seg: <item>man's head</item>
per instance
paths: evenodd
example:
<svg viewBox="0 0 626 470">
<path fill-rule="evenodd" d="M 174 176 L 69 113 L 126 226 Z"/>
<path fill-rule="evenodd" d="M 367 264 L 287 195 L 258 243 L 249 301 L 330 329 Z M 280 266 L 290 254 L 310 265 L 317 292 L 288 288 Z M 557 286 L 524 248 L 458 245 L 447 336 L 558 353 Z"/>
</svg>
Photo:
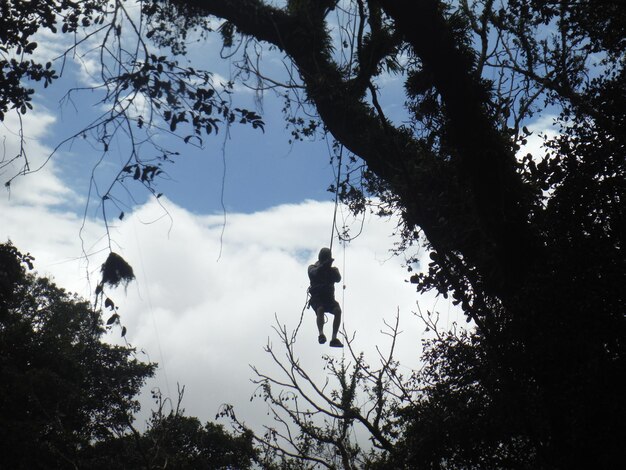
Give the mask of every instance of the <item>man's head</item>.
<svg viewBox="0 0 626 470">
<path fill-rule="evenodd" d="M 322 263 L 332 263 L 333 260 L 331 250 L 325 247 L 320 250 L 318 257 L 319 262 Z"/>
</svg>

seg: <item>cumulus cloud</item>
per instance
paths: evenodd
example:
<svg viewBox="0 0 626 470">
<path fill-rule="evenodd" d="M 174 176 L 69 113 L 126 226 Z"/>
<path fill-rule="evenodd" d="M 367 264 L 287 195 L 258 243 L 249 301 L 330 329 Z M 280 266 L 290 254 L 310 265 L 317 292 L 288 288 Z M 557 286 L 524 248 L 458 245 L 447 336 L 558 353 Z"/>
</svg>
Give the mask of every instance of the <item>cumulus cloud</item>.
<svg viewBox="0 0 626 470">
<path fill-rule="evenodd" d="M 313 201 L 282 205 L 250 214 L 228 213 L 225 228 L 222 215 L 195 215 L 163 197 L 159 200 L 167 209 L 170 217 L 164 217 L 163 209 L 155 200 L 127 211 L 123 220 L 114 219 L 109 227 L 113 249 L 130 262 L 138 279 L 127 288 L 109 293 L 119 307 L 129 342 L 140 351 L 140 357 L 160 363 L 156 378 L 149 383 L 142 399 L 144 410 L 139 422 L 145 420 L 152 405 L 149 389 L 157 386 L 167 395 L 176 396 L 176 383 L 186 386 L 185 407 L 188 414 L 212 420 L 222 403 L 233 403 L 238 415 L 257 428 L 269 420 L 265 403 L 249 400 L 255 389 L 251 364 L 271 375 L 277 375 L 277 369 L 263 349 L 269 340 L 280 353 L 281 348 L 274 328 L 276 320 L 293 331 L 302 319 L 295 350 L 306 370 L 321 384 L 325 378 L 322 355 L 341 357 L 343 351 L 318 345 L 313 310 L 304 309 L 308 284 L 306 268 L 315 259 L 320 248 L 328 245 L 333 211 L 333 203 Z M 385 350 L 390 339 L 379 332 L 399 312 L 402 332 L 397 347 L 397 355 L 406 371 L 419 366 L 420 340 L 424 328 L 413 314 L 418 299 L 423 309 L 439 308 L 447 324 L 455 319 L 447 304 L 436 305 L 435 297 L 417 297 L 401 259 L 390 255 L 395 221 L 367 216 L 362 235 L 344 248 L 336 240 L 332 249 L 344 281 L 337 288 L 337 298 L 344 308 L 344 325 L 356 351 L 365 351 L 368 362 L 378 363 L 377 345 Z M 60 286 L 91 298 L 100 266 L 108 251 L 108 243 L 102 221 L 61 209 L 60 202 L 76 196 L 63 182 L 53 159 L 39 172 L 16 179 L 11 196 L 0 197 L 0 239 L 10 238 L 19 249 L 35 254 L 38 273 L 53 277 Z M 46 114 L 34 113 L 25 116 L 31 138 L 28 143 L 32 157 L 49 155 L 49 149 L 38 141 L 45 136 L 55 119 Z M 16 133 L 6 131 L 5 146 L 15 152 Z M 113 342 L 120 342 L 118 329 L 106 337 Z"/>
<path fill-rule="evenodd" d="M 232 403 L 240 416 L 253 425 L 267 421 L 265 405 L 257 400 L 249 402 L 256 386 L 250 382 L 252 364 L 273 375 L 278 372 L 263 349 L 269 340 L 281 351 L 273 328 L 276 320 L 293 330 L 299 323 L 306 298 L 308 283 L 306 268 L 315 259 L 320 246 L 328 245 L 329 229 L 333 207 L 331 203 L 311 201 L 277 207 L 251 214 L 229 214 L 222 238 L 222 215 L 197 216 L 164 199 L 172 220 L 162 217 L 162 209 L 155 201 L 140 206 L 110 229 L 115 248 L 134 267 L 137 280 L 128 287 L 110 294 L 118 304 L 130 343 L 146 353 L 149 359 L 160 363 L 159 371 L 148 387 L 158 387 L 167 395 L 176 395 L 176 383 L 186 386 L 185 409 L 204 420 L 213 418 L 222 403 Z M 388 338 L 380 334 L 384 320 L 391 321 L 399 311 L 402 332 L 398 346 L 398 356 L 406 370 L 419 366 L 420 339 L 423 329 L 413 314 L 417 297 L 411 284 L 402 281 L 408 276 L 400 259 L 389 255 L 391 224 L 374 217 L 366 221 L 363 235 L 345 247 L 334 245 L 336 263 L 345 278 L 337 290 L 337 300 L 344 305 L 344 326 L 349 335 L 355 334 L 354 348 L 365 351 L 369 360 L 377 363 L 376 345 L 386 348 Z M 0 217 L 1 237 L 10 236 L 19 248 L 34 253 L 41 274 L 53 275 L 62 286 L 85 295 L 90 293 L 78 234 L 82 219 L 71 213 L 53 213 L 42 208 L 6 204 Z M 305 310 L 295 350 L 308 371 L 320 382 L 324 379 L 322 355 L 341 356 L 342 351 L 318 345 L 313 311 Z M 97 251 L 106 241 L 97 239 L 103 230 L 97 221 L 88 221 L 84 235 L 90 250 Z M 105 256 L 104 252 L 90 257 L 92 277 Z M 435 300 L 431 297 L 419 301 L 427 308 L 432 308 Z M 109 335 L 110 341 L 118 341 L 119 330 Z M 147 393 L 143 403 L 149 410 L 150 400 Z"/>
<path fill-rule="evenodd" d="M 11 183 L 9 188 L 13 204 L 48 206 L 64 203 L 77 199 L 77 195 L 70 189 L 66 187 L 60 177 L 54 160 L 48 160 L 53 150 L 42 143 L 42 139 L 46 137 L 55 121 L 55 117 L 44 108 L 40 108 L 20 117 L 17 111 L 7 114 L 4 121 L 0 125 L 0 138 L 2 142 L 2 154 L 0 158 L 0 177 L 3 185 L 25 169 L 29 171 L 37 171 L 39 175 L 30 179 L 20 178 L 14 179 Z M 23 140 L 19 137 L 24 129 Z M 25 156 L 19 156 L 23 150 Z M 0 204 L 4 203 L 2 197 Z"/>
<path fill-rule="evenodd" d="M 155 200 L 126 211 L 125 217 L 109 225 L 112 248 L 131 263 L 138 279 L 127 288 L 109 293 L 119 307 L 129 343 L 147 355 L 139 357 L 159 362 L 160 368 L 148 387 L 159 387 L 166 395 L 175 396 L 177 383 L 187 387 L 184 405 L 188 414 L 212 420 L 222 403 L 233 403 L 238 415 L 257 428 L 270 420 L 265 403 L 249 400 L 255 389 L 251 364 L 271 375 L 277 375 L 277 369 L 263 349 L 269 340 L 280 353 L 281 349 L 274 327 L 276 320 L 293 331 L 302 319 L 295 350 L 306 370 L 321 384 L 325 378 L 322 355 L 341 357 L 343 351 L 318 345 L 314 313 L 305 307 L 308 280 L 305 268 L 316 259 L 318 249 L 329 244 L 333 203 L 313 201 L 282 205 L 250 214 L 228 213 L 225 228 L 222 215 L 195 215 L 163 197 L 159 200 L 170 214 L 164 218 L 163 208 Z M 409 277 L 401 258 L 390 256 L 395 221 L 367 216 L 362 235 L 345 247 L 334 241 L 335 262 L 344 277 L 337 289 L 337 298 L 344 310 L 344 325 L 356 351 L 364 351 L 369 363 L 378 364 L 377 346 L 385 351 L 390 339 L 380 333 L 385 321 L 392 321 L 398 312 L 402 332 L 396 350 L 405 372 L 419 366 L 420 340 L 424 328 L 413 315 L 418 299 L 422 309 L 439 309 L 445 327 L 457 318 L 447 301 L 430 296 L 418 297 L 412 285 L 404 281 Z M 36 267 L 41 275 L 52 276 L 61 287 L 91 298 L 101 264 L 108 251 L 108 241 L 102 221 L 61 209 L 59 203 L 78 196 L 65 186 L 52 159 L 40 172 L 16 179 L 11 196 L 0 197 L 0 240 L 11 239 L 17 247 L 36 256 Z M 24 118 L 29 130 L 29 151 L 34 161 L 49 154 L 50 149 L 40 143 L 55 119 L 46 113 L 30 113 Z M 8 119 L 5 135 L 6 151 L 16 152 L 16 132 L 9 127 L 15 124 Z M 150 393 L 143 394 L 144 420 L 151 405 Z M 119 331 L 114 330 L 107 339 L 119 343 Z"/>
<path fill-rule="evenodd" d="M 320 246 L 327 245 L 332 204 L 308 201 L 300 204 L 279 206 L 266 211 L 250 214 L 231 214 L 221 242 L 222 216 L 195 216 L 181 208 L 167 203 L 174 226 L 165 219 L 153 224 L 140 223 L 158 218 L 161 209 L 153 202 L 140 207 L 116 229 L 114 235 L 123 255 L 136 268 L 137 280 L 121 298 L 123 319 L 131 342 L 150 352 L 152 359 L 162 363 L 162 369 L 156 383 L 162 390 L 172 392 L 176 383 L 186 384 L 186 408 L 190 413 L 206 418 L 213 416 L 221 403 L 234 403 L 241 415 L 257 423 L 265 418 L 265 409 L 257 402 L 248 402 L 255 386 L 249 382 L 252 364 L 268 372 L 277 372 L 262 350 L 267 341 L 278 342 L 272 327 L 276 319 L 293 331 L 300 320 L 308 286 L 306 268 L 316 257 Z M 372 217 L 362 235 L 345 249 L 335 245 L 335 261 L 345 278 L 337 290 L 337 298 L 344 307 L 344 325 L 349 334 L 356 333 L 355 349 L 366 351 L 373 362 L 377 356 L 375 346 L 387 341 L 379 331 L 399 310 L 403 331 L 397 351 L 406 367 L 417 367 L 422 327 L 412 314 L 417 297 L 411 285 L 402 281 L 407 275 L 400 259 L 389 256 L 391 225 Z M 296 349 L 303 363 L 314 377 L 323 380 L 322 354 L 341 355 L 341 351 L 319 346 L 313 312 L 305 309 Z"/>
</svg>

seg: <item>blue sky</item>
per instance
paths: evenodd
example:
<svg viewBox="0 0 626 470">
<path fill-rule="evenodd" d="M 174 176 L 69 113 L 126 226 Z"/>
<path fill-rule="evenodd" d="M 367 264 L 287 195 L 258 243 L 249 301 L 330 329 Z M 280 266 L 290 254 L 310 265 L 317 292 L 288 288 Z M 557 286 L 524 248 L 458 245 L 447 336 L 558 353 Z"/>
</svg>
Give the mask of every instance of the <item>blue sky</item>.
<svg viewBox="0 0 626 470">
<path fill-rule="evenodd" d="M 174 164 L 164 166 L 168 176 L 160 181 L 157 190 L 164 193 L 174 202 L 196 213 L 209 214 L 222 211 L 222 190 L 227 211 L 253 212 L 283 203 L 292 203 L 307 200 L 331 200 L 332 196 L 326 189 L 334 180 L 334 169 L 329 165 L 331 139 L 318 134 L 317 139 L 289 144 L 290 134 L 286 127 L 282 110 L 284 103 L 273 90 L 257 93 L 246 86 L 257 83 L 251 79 L 247 84 L 236 82 L 232 106 L 256 110 L 265 120 L 265 133 L 236 123 L 228 129 L 229 138 L 225 142 L 226 128 L 222 125 L 219 135 L 204 136 L 203 148 L 182 144 L 181 140 L 159 132 L 157 142 L 168 149 L 180 152 Z M 53 61 L 56 70 L 63 70 L 62 78 L 47 89 L 37 88 L 36 108 L 44 109 L 56 118 L 41 142 L 53 148 L 65 139 L 80 131 L 103 111 L 102 92 L 84 89 L 99 83 L 99 51 L 91 47 L 97 40 L 84 44 L 64 63 L 59 58 L 71 42 L 65 37 L 65 46 L 58 36 L 44 33 L 39 41 L 38 55 Z M 237 61 L 241 59 L 243 48 L 232 48 L 240 52 L 227 59 L 221 58 L 221 40 L 218 33 L 213 33 L 202 39 L 190 34 L 187 44 L 187 56 L 178 58 L 181 65 L 188 64 L 212 72 L 215 84 L 237 77 Z M 102 153 L 99 145 L 79 138 L 61 146 L 58 161 L 60 178 L 83 195 L 87 190 L 84 175 L 91 172 Z M 379 99 L 387 116 L 398 124 L 406 118 L 401 76 L 383 75 L 378 80 L 381 89 Z M 113 146 L 95 173 L 99 187 L 106 187 L 129 153 L 129 142 L 119 139 L 117 147 Z M 285 83 L 292 72 L 278 51 L 265 49 L 262 53 L 261 70 L 264 75 Z M 148 195 L 129 184 L 134 199 L 144 202 Z M 143 158 L 152 156 L 155 152 L 145 144 L 141 150 Z M 167 55 L 170 51 L 152 48 L 157 55 Z M 78 88 L 68 100 L 66 93 L 73 88 Z M 129 34 L 125 41 L 132 45 L 133 37 Z M 224 184 L 222 188 L 223 168 L 226 167 Z M 337 55 L 344 51 L 338 45 Z"/>
<path fill-rule="evenodd" d="M 291 203 L 308 199 L 331 200 L 333 196 L 326 190 L 334 179 L 334 169 L 330 166 L 329 143 L 322 138 L 290 144 L 281 111 L 282 104 L 271 91 L 263 97 L 263 118 L 266 123 L 265 132 L 246 126 L 234 124 L 228 129 L 223 126 L 217 135 L 205 137 L 203 148 L 183 144 L 180 140 L 165 136 L 159 143 L 180 153 L 172 163 L 163 166 L 167 173 L 158 183 L 157 190 L 164 193 L 173 201 L 197 213 L 210 214 L 222 210 L 222 180 L 225 165 L 224 201 L 227 211 L 251 212 L 287 202 Z M 42 142 L 51 148 L 78 132 L 100 112 L 99 95 L 89 91 L 76 91 L 71 102 L 63 99 L 69 87 L 82 85 L 74 79 L 75 71 L 73 65 L 66 68 L 63 78 L 46 90 L 39 90 L 35 98 L 36 109 L 44 108 L 56 118 Z M 87 182 L 83 176 L 92 170 L 102 153 L 92 142 L 86 142 L 80 137 L 61 146 L 57 159 L 61 179 L 81 193 L 85 193 Z M 128 150 L 128 142 L 122 142 L 119 148 L 113 148 L 97 171 L 98 180 L 103 188 L 111 180 Z M 237 104 L 255 109 L 252 93 L 243 92 L 237 96 Z M 134 197 L 143 202 L 149 195 L 136 186 L 129 185 Z"/>
</svg>

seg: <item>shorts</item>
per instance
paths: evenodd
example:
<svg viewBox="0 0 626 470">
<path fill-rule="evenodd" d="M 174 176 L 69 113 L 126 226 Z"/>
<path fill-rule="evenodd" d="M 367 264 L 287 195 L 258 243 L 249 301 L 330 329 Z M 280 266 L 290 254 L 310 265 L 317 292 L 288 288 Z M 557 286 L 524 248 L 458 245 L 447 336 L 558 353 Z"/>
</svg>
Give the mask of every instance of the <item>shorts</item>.
<svg viewBox="0 0 626 470">
<path fill-rule="evenodd" d="M 332 313 L 336 308 L 340 310 L 340 307 L 337 301 L 333 298 L 326 299 L 322 298 L 318 298 L 312 297 L 309 304 L 312 309 L 317 312 L 319 307 L 323 307 L 325 312 Z"/>
</svg>

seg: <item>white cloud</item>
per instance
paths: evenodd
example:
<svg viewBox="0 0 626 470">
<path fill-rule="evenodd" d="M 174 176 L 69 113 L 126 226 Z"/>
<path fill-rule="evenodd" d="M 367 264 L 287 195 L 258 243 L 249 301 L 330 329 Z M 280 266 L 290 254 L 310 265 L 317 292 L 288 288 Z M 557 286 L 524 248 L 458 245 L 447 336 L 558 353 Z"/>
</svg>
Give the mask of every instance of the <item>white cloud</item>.
<svg viewBox="0 0 626 470">
<path fill-rule="evenodd" d="M 34 38 L 38 45 L 34 57 L 38 61 L 44 63 L 49 62 L 53 62 L 61 57 L 73 44 L 73 40 L 72 36 L 54 33 L 47 29 L 40 29 Z"/>
<path fill-rule="evenodd" d="M 256 427 L 269 421 L 265 404 L 258 400 L 248 401 L 254 390 L 250 365 L 274 375 L 277 370 L 263 349 L 269 339 L 280 353 L 281 348 L 273 328 L 276 317 L 292 331 L 298 324 L 305 303 L 308 284 L 306 268 L 315 258 L 320 247 L 329 244 L 333 205 L 327 202 L 306 201 L 299 204 L 283 205 L 252 214 L 229 213 L 222 238 L 222 215 L 195 215 L 162 197 L 172 219 L 162 217 L 162 209 L 154 201 L 127 211 L 123 222 L 116 219 L 110 228 L 113 247 L 133 265 L 138 281 L 112 294 L 128 331 L 127 340 L 162 365 L 149 387 L 158 386 L 166 395 L 175 395 L 177 382 L 186 386 L 185 409 L 203 420 L 213 419 L 221 403 L 233 403 L 238 415 Z M 10 238 L 20 250 L 31 252 L 36 258 L 36 269 L 43 275 L 52 276 L 60 286 L 89 298 L 108 246 L 101 220 L 84 220 L 80 214 L 59 210 L 58 204 L 77 197 L 60 179 L 53 159 L 41 171 L 15 180 L 11 196 L 0 197 L 0 241 Z M 397 346 L 397 355 L 406 370 L 419 366 L 420 340 L 423 328 L 413 314 L 417 297 L 413 287 L 404 281 L 408 276 L 399 258 L 391 257 L 393 223 L 371 216 L 366 219 L 363 234 L 344 249 L 335 241 L 334 248 L 336 263 L 344 276 L 345 291 L 338 285 L 337 298 L 344 308 L 344 325 L 349 335 L 356 334 L 354 348 L 365 352 L 369 362 L 378 363 L 377 345 L 385 349 L 390 339 L 379 333 L 399 310 L 402 333 Z M 295 350 L 304 366 L 320 383 L 325 378 L 322 355 L 341 356 L 342 351 L 319 345 L 313 312 L 306 309 Z M 28 150 L 33 163 L 40 164 L 51 150 L 38 142 L 48 132 L 55 119 L 47 113 L 34 112 L 23 116 L 29 131 Z M 8 118 L 4 134 L 7 152 L 16 152 L 15 122 Z M 432 296 L 420 299 L 422 308 L 432 309 L 435 301 Z M 152 404 L 148 392 L 143 397 L 145 419 Z M 439 305 L 448 324 L 455 317 L 448 312 L 448 305 Z M 108 336 L 109 341 L 119 341 L 119 330 Z M 92 255 L 85 261 L 83 250 Z"/>
<path fill-rule="evenodd" d="M 154 202 L 138 207 L 111 230 L 118 251 L 135 269 L 138 281 L 112 294 L 128 331 L 127 338 L 136 347 L 147 352 L 151 360 L 162 363 L 152 386 L 159 386 L 165 394 L 175 395 L 177 382 L 186 386 L 185 409 L 203 420 L 213 419 L 221 403 L 233 403 L 239 416 L 252 424 L 267 422 L 266 405 L 258 400 L 249 401 L 255 387 L 250 381 L 252 364 L 272 374 L 277 371 L 262 349 L 269 339 L 281 351 L 273 328 L 275 315 L 292 330 L 298 323 L 305 300 L 308 283 L 306 268 L 314 259 L 320 247 L 327 244 L 333 204 L 311 201 L 277 207 L 254 214 L 230 214 L 220 248 L 221 215 L 197 216 L 165 200 L 174 225 L 164 218 L 152 224 L 141 223 L 157 219 L 163 210 Z M 389 258 L 391 225 L 373 217 L 366 222 L 363 235 L 344 249 L 335 245 L 335 262 L 344 276 L 345 292 L 338 285 L 337 300 L 344 305 L 344 325 L 349 334 L 356 333 L 354 349 L 365 351 L 370 362 L 377 363 L 376 344 L 385 347 L 389 339 L 380 334 L 384 320 L 392 320 L 396 312 L 400 312 L 402 333 L 396 350 L 405 368 L 417 368 L 423 328 L 413 314 L 417 297 L 412 286 L 402 281 L 408 276 L 398 258 Z M 80 218 L 70 213 L 52 213 L 42 208 L 6 204 L 0 218 L 0 237 L 10 236 L 20 249 L 32 252 L 37 258 L 37 267 L 44 274 L 52 274 L 60 285 L 85 295 L 90 295 L 83 264 L 78 237 Z M 341 350 L 318 345 L 313 311 L 306 309 L 295 350 L 309 372 L 321 382 L 324 377 L 322 354 L 341 356 Z M 98 223 L 89 221 L 84 237 L 97 249 L 103 242 L 90 242 L 103 232 Z M 90 258 L 91 271 L 96 271 L 105 253 Z M 420 301 L 423 308 L 432 308 L 435 300 L 429 297 Z M 116 342 L 119 332 L 114 331 L 109 339 Z M 146 393 L 144 405 L 152 406 Z"/>
<path fill-rule="evenodd" d="M 49 133 L 55 119 L 48 111 L 42 108 L 31 111 L 20 117 L 16 111 L 7 114 L 4 121 L 0 125 L 0 138 L 2 142 L 2 154 L 0 158 L 0 177 L 3 186 L 10 179 L 22 171 L 26 162 L 31 171 L 37 170 L 38 175 L 27 178 L 17 178 L 11 182 L 9 195 L 13 204 L 20 204 L 45 206 L 58 204 L 78 199 L 71 189 L 67 188 L 58 176 L 54 159 L 47 161 L 53 150 L 41 143 L 41 139 Z M 24 138 L 23 142 L 25 157 L 13 158 L 20 155 L 20 127 L 24 128 Z M 5 201 L 4 196 L 0 200 L 0 208 Z"/>
<path fill-rule="evenodd" d="M 203 420 L 213 419 L 221 403 L 234 404 L 238 415 L 255 426 L 268 421 L 265 403 L 248 400 L 253 392 L 251 363 L 272 374 L 276 371 L 263 348 L 269 339 L 280 350 L 273 328 L 275 316 L 291 330 L 298 324 L 306 298 L 307 280 L 306 266 L 313 261 L 320 247 L 328 244 L 333 205 L 310 200 L 250 214 L 229 213 L 222 238 L 222 215 L 197 216 L 162 198 L 172 217 L 151 223 L 163 214 L 154 201 L 127 212 L 125 218 L 110 228 L 115 249 L 133 265 L 138 281 L 112 295 L 128 330 L 128 341 L 162 365 L 150 386 L 158 386 L 168 395 L 176 394 L 176 382 L 186 386 L 185 409 Z M 60 212 L 56 205 L 78 197 L 60 179 L 53 159 L 40 172 L 15 180 L 10 198 L 0 197 L 0 241 L 10 237 L 19 249 L 33 253 L 37 268 L 42 275 L 53 276 L 59 285 L 87 297 L 93 292 L 93 282 L 107 250 L 102 221 L 87 219 L 82 234 L 84 247 L 79 238 L 82 216 L 72 212 Z M 349 335 L 356 333 L 354 349 L 364 350 L 370 363 L 377 363 L 376 345 L 387 346 L 390 339 L 379 332 L 390 319 L 400 312 L 402 333 L 397 346 L 397 355 L 405 368 L 417 367 L 423 328 L 412 314 L 418 297 L 410 284 L 403 282 L 408 276 L 399 258 L 390 257 L 393 225 L 371 216 L 366 222 L 363 234 L 345 249 L 334 244 L 336 263 L 344 278 L 345 290 L 338 286 L 337 298 L 344 308 L 344 324 Z M 322 354 L 341 356 L 342 351 L 318 345 L 313 311 L 306 309 L 296 348 L 304 367 L 321 382 L 324 377 Z M 40 164 L 52 150 L 39 143 L 56 119 L 46 112 L 34 112 L 23 117 L 28 129 L 28 152 L 33 164 Z M 9 116 L 2 131 L 6 138 L 7 156 L 16 153 L 16 122 Z M 83 71 L 83 82 L 90 84 L 99 64 L 87 56 Z M 447 324 L 454 319 L 448 304 L 439 305 Z M 432 309 L 436 301 L 431 296 L 419 299 L 422 308 Z M 118 341 L 119 331 L 113 331 L 108 340 Z M 151 406 L 149 394 L 144 395 L 144 405 Z M 85 260 L 83 250 L 93 255 Z"/>
<path fill-rule="evenodd" d="M 206 419 L 215 413 L 220 403 L 233 402 L 241 414 L 258 422 L 266 414 L 258 412 L 259 403 L 247 401 L 255 387 L 248 382 L 251 375 L 249 363 L 264 369 L 273 369 L 262 349 L 269 337 L 277 341 L 272 329 L 275 315 L 291 329 L 296 327 L 305 301 L 308 284 L 306 268 L 322 245 L 327 244 L 332 204 L 309 201 L 298 205 L 284 205 L 257 214 L 230 214 L 223 241 L 221 259 L 216 261 L 220 248 L 221 216 L 198 217 L 168 204 L 174 223 L 167 238 L 168 221 L 145 226 L 136 221 L 156 219 L 158 208 L 154 203 L 143 206 L 118 228 L 115 240 L 123 240 L 123 254 L 136 269 L 137 283 L 129 288 L 127 297 L 123 301 L 123 315 L 133 344 L 151 351 L 152 359 L 165 362 L 170 392 L 176 382 L 187 385 L 187 410 Z M 368 223 L 363 236 L 351 244 L 345 252 L 337 246 L 335 250 L 336 263 L 343 272 L 346 288 L 344 297 L 339 286 L 337 299 L 344 304 L 344 319 L 347 332 L 357 332 L 356 349 L 367 349 L 371 360 L 376 358 L 374 346 L 383 338 L 379 333 L 384 319 L 391 320 L 399 307 L 404 331 L 398 349 L 408 367 L 416 367 L 419 350 L 420 325 L 412 315 L 416 298 L 413 288 L 402 281 L 407 275 L 397 258 L 387 259 L 391 226 L 373 218 Z M 313 312 L 306 310 L 297 348 L 302 360 L 321 381 L 323 376 L 321 354 L 340 355 L 340 351 L 318 346 Z M 167 387 L 162 374 L 158 382 L 164 391 Z M 162 358 L 154 357 L 160 349 L 164 352 Z"/>
</svg>

